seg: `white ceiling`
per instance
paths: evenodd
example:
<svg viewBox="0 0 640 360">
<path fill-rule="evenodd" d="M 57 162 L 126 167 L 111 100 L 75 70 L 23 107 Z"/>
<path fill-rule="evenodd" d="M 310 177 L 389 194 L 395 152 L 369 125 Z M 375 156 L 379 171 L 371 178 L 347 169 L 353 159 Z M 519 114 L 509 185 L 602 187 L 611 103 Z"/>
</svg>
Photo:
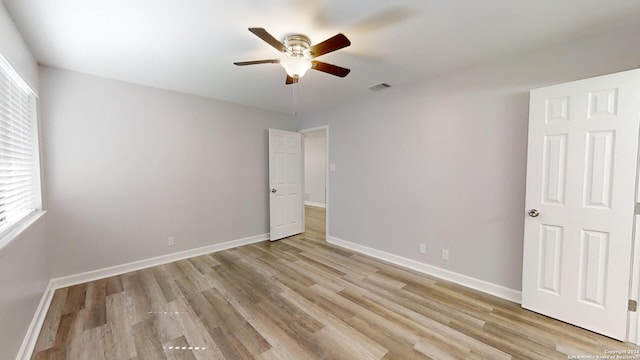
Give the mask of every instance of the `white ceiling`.
<svg viewBox="0 0 640 360">
<path fill-rule="evenodd" d="M 3 0 L 6 6 L 39 63 L 61 68 L 288 113 L 314 111 L 371 94 L 367 87 L 384 81 L 397 87 L 416 81 L 423 81 L 441 74 L 522 52 L 559 43 L 631 23 L 640 18 L 640 0 L 400 0 L 392 1 L 369 0 L 309 0 L 305 1 L 285 0 L 184 0 L 178 1 L 156 0 Z M 246 29 L 250 27 L 263 27 L 279 40 L 289 33 L 303 33 L 315 44 L 342 31 L 351 41 L 352 46 L 317 59 L 352 69 L 351 73 L 343 79 L 312 70 L 301 81 L 294 96 L 294 86 L 284 85 L 286 72 L 277 64 L 236 67 L 232 62 L 278 58 L 279 53 Z"/>
</svg>

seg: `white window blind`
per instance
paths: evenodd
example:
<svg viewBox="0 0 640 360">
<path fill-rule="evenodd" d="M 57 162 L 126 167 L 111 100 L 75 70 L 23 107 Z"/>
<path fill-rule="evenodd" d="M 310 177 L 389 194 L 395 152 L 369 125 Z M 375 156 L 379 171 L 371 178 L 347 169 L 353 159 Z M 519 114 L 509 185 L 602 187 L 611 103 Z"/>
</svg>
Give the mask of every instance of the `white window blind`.
<svg viewBox="0 0 640 360">
<path fill-rule="evenodd" d="M 34 93 L 2 56 L 0 56 L 0 233 L 5 231 L 12 225 L 26 216 L 35 209 L 37 165 L 37 157 L 35 153 L 35 104 L 36 98 Z"/>
</svg>

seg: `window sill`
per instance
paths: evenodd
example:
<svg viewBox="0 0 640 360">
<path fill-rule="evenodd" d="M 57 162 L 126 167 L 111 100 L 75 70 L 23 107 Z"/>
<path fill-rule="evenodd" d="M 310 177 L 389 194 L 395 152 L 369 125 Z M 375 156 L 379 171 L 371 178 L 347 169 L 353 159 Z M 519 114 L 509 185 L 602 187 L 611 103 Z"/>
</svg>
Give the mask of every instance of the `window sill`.
<svg viewBox="0 0 640 360">
<path fill-rule="evenodd" d="M 47 211 L 36 210 L 28 215 L 23 219 L 13 225 L 9 228 L 1 235 L 0 240 L 0 255 L 10 246 L 12 242 L 41 218 L 45 215 Z"/>
</svg>

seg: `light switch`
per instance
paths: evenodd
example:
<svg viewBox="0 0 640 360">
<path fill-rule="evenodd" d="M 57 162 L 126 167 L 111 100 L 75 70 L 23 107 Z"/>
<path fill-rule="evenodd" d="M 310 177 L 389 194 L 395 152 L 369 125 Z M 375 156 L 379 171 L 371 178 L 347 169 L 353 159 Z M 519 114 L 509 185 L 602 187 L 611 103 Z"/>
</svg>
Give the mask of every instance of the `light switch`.
<svg viewBox="0 0 640 360">
<path fill-rule="evenodd" d="M 330 171 L 336 171 L 336 165 L 334 164 L 330 164 Z"/>
</svg>

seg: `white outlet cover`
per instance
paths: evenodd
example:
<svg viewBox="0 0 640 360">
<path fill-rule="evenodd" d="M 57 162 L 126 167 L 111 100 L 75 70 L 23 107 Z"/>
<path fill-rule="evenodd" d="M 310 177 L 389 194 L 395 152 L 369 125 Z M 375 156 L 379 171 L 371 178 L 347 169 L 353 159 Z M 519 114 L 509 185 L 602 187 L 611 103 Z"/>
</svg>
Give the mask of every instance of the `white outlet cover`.
<svg viewBox="0 0 640 360">
<path fill-rule="evenodd" d="M 334 164 L 330 164 L 330 171 L 336 171 L 336 165 Z"/>
<path fill-rule="evenodd" d="M 442 259 L 445 260 L 449 260 L 449 251 L 444 249 L 443 248 L 441 255 Z"/>
<path fill-rule="evenodd" d="M 424 254 L 425 252 L 426 254 L 426 244 L 420 244 L 419 248 L 419 252 Z"/>
</svg>

